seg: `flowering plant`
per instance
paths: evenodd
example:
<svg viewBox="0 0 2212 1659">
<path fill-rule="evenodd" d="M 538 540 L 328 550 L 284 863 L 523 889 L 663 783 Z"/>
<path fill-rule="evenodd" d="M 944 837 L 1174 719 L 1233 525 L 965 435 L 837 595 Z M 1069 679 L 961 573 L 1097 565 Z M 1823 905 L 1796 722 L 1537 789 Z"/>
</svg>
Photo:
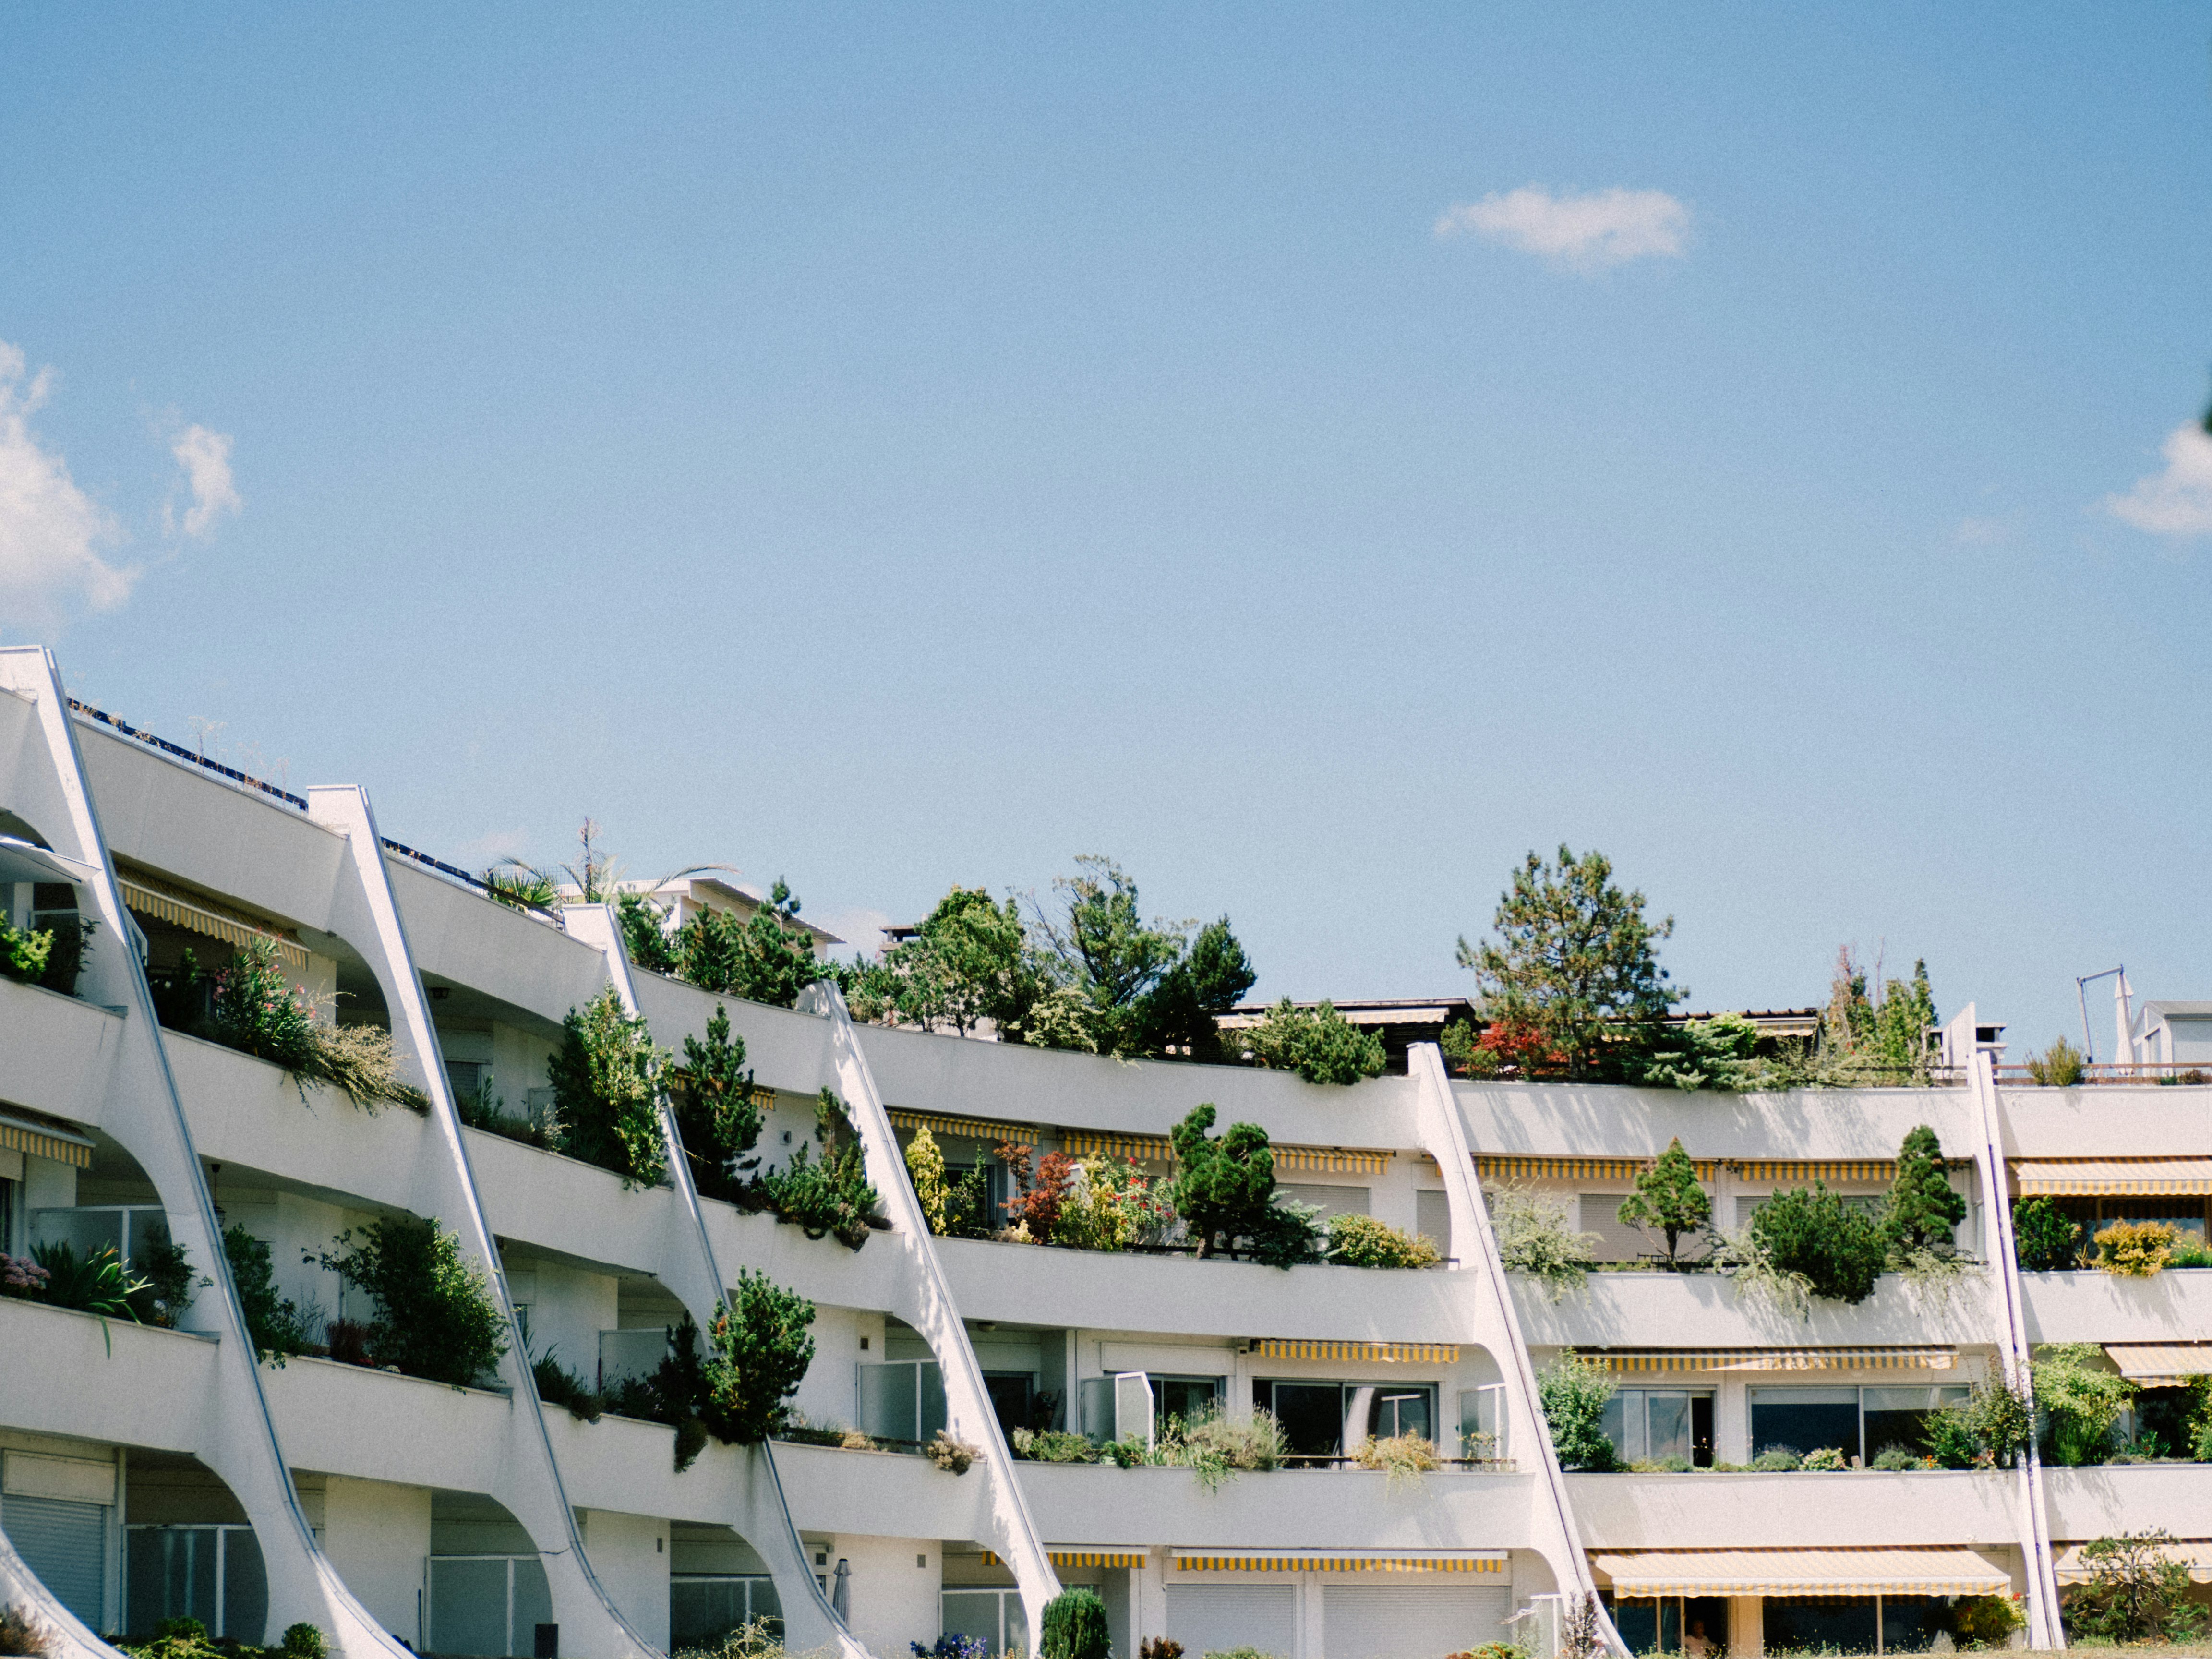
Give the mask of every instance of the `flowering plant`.
<svg viewBox="0 0 2212 1659">
<path fill-rule="evenodd" d="M 46 1289 L 50 1278 L 49 1271 L 28 1258 L 15 1258 L 0 1252 L 0 1294 L 37 1299 Z"/>
</svg>

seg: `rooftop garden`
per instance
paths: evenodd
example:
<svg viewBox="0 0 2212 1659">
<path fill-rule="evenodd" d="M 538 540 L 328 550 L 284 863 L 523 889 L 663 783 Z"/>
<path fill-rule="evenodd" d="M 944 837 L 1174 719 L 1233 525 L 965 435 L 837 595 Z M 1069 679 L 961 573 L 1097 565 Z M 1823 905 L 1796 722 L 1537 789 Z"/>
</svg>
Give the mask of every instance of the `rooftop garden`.
<svg viewBox="0 0 2212 1659">
<path fill-rule="evenodd" d="M 1274 1157 L 1265 1128 L 1240 1122 L 1213 1136 L 1217 1109 L 1202 1103 L 1176 1126 L 1170 1139 L 1178 1168 L 1171 1177 L 1154 1177 L 1133 1163 L 1105 1157 L 1075 1158 L 1057 1151 L 1036 1158 L 1034 1147 L 1004 1142 L 995 1151 L 1017 1188 L 999 1215 L 990 1215 L 981 1165 L 952 1183 L 931 1132 L 920 1130 L 906 1149 L 905 1163 L 927 1223 L 937 1235 L 1107 1252 L 1134 1251 L 1254 1261 L 1280 1267 L 1320 1263 L 1370 1267 L 1424 1267 L 1441 1261 L 1436 1244 L 1363 1215 L 1340 1215 L 1323 1223 L 1319 1208 L 1292 1200 L 1274 1179 Z"/>
</svg>

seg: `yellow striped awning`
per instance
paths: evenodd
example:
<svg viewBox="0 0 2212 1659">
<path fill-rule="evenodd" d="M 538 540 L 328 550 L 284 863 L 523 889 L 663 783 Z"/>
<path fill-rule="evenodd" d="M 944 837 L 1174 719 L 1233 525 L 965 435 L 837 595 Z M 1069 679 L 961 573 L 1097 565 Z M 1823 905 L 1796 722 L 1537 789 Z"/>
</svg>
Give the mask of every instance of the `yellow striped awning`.
<svg viewBox="0 0 2212 1659">
<path fill-rule="evenodd" d="M 1475 1160 L 1480 1177 L 1485 1181 L 1563 1179 L 1632 1182 L 1652 1165 L 1652 1158 L 1636 1157 L 1574 1157 L 1478 1156 Z M 1717 1165 L 1712 1159 L 1692 1160 L 1699 1181 L 1711 1181 Z"/>
<path fill-rule="evenodd" d="M 1395 1153 L 1388 1150 L 1274 1145 L 1272 1149 L 1276 1169 L 1305 1172 L 1386 1174 Z"/>
<path fill-rule="evenodd" d="M 1631 1373 L 1844 1370 L 1954 1370 L 1957 1351 L 1947 1346 L 1836 1346 L 1831 1347 L 1695 1349 L 1618 1349 L 1595 1352 L 1589 1356 L 1601 1361 L 1609 1370 Z"/>
<path fill-rule="evenodd" d="M 1338 1360 L 1377 1363 L 1413 1363 L 1454 1364 L 1459 1359 L 1459 1344 L 1414 1343 L 1356 1340 L 1312 1340 L 1285 1339 L 1260 1339 L 1252 1344 L 1251 1352 L 1260 1358 L 1284 1359 Z"/>
<path fill-rule="evenodd" d="M 83 1168 L 90 1168 L 94 1143 L 86 1137 L 60 1127 L 10 1115 L 0 1114 L 0 1150 L 11 1150 Z"/>
<path fill-rule="evenodd" d="M 1816 1181 L 1826 1182 L 1893 1182 L 1896 1177 L 1895 1160 L 1728 1160 L 1729 1168 L 1738 1179 L 1797 1183 Z"/>
<path fill-rule="evenodd" d="M 2180 1343 L 2177 1344 L 2106 1344 L 2103 1350 L 2125 1378 L 2141 1387 L 2183 1387 L 2193 1378 L 2212 1374 L 2212 1343 Z"/>
<path fill-rule="evenodd" d="M 1218 1554 L 1177 1552 L 1171 1558 L 1176 1571 L 1290 1572 L 1425 1571 L 1500 1574 L 1506 1572 L 1508 1559 L 1504 1552 L 1364 1552 L 1287 1551 L 1247 1554 Z"/>
<path fill-rule="evenodd" d="M 1591 1564 L 1601 1587 L 1609 1585 L 1616 1599 L 1734 1595 L 1971 1595 L 2009 1593 L 2010 1574 L 1974 1551 L 1961 1547 L 1905 1548 L 1876 1547 L 1813 1549 L 1772 1548 L 1656 1550 L 1621 1553 L 1591 1552 Z"/>
<path fill-rule="evenodd" d="M 127 878 L 119 881 L 125 904 L 130 909 L 191 932 L 241 946 L 258 939 L 267 939 L 275 945 L 280 959 L 300 972 L 308 968 L 308 954 L 304 946 L 242 916 L 225 914 L 160 890 Z"/>
<path fill-rule="evenodd" d="M 921 1112 L 893 1108 L 886 1113 L 895 1127 L 929 1130 L 933 1136 L 948 1136 L 994 1142 L 1011 1142 L 1034 1146 L 1038 1139 L 1037 1126 Z"/>
<path fill-rule="evenodd" d="M 2200 1195 L 2212 1193 L 2212 1158 L 2131 1158 L 2097 1159 L 2019 1159 L 2013 1163 L 2018 1191 L 2022 1196 L 2116 1196 Z"/>
<path fill-rule="evenodd" d="M 1149 1552 L 1143 1548 L 1095 1549 L 1048 1547 L 1047 1553 L 1051 1565 L 1057 1568 L 1109 1568 L 1141 1569 L 1148 1564 Z M 994 1552 L 983 1551 L 980 1561 L 988 1567 L 1005 1565 Z"/>
<path fill-rule="evenodd" d="M 2199 1583 L 2212 1582 L 2212 1540 L 2177 1540 L 2160 1547 L 2166 1558 L 2188 1567 L 2191 1579 Z M 2090 1566 L 2081 1559 L 2082 1543 L 2075 1542 L 2059 1548 L 2054 1564 L 2055 1575 L 2063 1585 L 2085 1583 L 2093 1576 Z"/>
<path fill-rule="evenodd" d="M 1078 1158 L 1097 1156 L 1137 1163 L 1173 1163 L 1174 1158 L 1171 1143 L 1166 1137 L 1108 1134 L 1079 1131 L 1064 1131 L 1060 1137 L 1063 1150 Z"/>
</svg>

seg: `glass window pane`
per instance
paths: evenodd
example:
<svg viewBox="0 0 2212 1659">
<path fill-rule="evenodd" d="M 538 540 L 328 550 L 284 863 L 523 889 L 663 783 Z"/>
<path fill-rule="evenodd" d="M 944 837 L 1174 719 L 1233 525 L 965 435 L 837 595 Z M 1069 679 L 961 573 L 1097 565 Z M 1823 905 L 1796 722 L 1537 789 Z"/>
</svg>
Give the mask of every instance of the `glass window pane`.
<svg viewBox="0 0 2212 1659">
<path fill-rule="evenodd" d="M 860 1367 L 860 1425 L 867 1433 L 890 1439 L 920 1440 L 917 1414 L 917 1369 L 912 1363 L 890 1363 Z"/>
<path fill-rule="evenodd" d="M 258 1647 L 264 1641 L 268 1607 L 268 1588 L 264 1560 L 256 1536 L 250 1528 L 230 1528 L 221 1533 L 223 1553 L 222 1637 Z"/>
<path fill-rule="evenodd" d="M 1290 1452 L 1302 1456 L 1331 1456 L 1340 1452 L 1342 1425 L 1342 1389 L 1340 1384 L 1277 1382 L 1273 1387 L 1274 1411 L 1280 1420 Z"/>
<path fill-rule="evenodd" d="M 1649 1456 L 1654 1460 L 1674 1458 L 1687 1461 L 1691 1455 L 1689 1396 L 1686 1393 L 1653 1393 L 1646 1395 L 1647 1404 Z"/>
<path fill-rule="evenodd" d="M 933 1359 L 919 1364 L 920 1422 L 916 1437 L 924 1442 L 931 1441 L 937 1433 L 947 1427 L 949 1421 L 941 1368 Z"/>
<path fill-rule="evenodd" d="M 748 1620 L 746 1579 L 733 1577 L 702 1578 L 672 1577 L 670 1583 L 670 1650 L 720 1646 L 723 1638 Z"/>
<path fill-rule="evenodd" d="M 772 1577 L 757 1577 L 750 1581 L 749 1619 L 755 1621 L 763 1621 L 768 1625 L 769 1634 L 780 1640 L 784 1633 L 784 1620 L 779 1594 Z"/>
<path fill-rule="evenodd" d="M 541 1559 L 535 1557 L 518 1558 L 514 1564 L 514 1626 L 509 1652 L 517 1656 L 535 1654 L 535 1631 L 538 1625 L 554 1623 L 549 1582 Z"/>
<path fill-rule="evenodd" d="M 57 1207 L 33 1211 L 31 1218 L 32 1244 L 67 1244 L 82 1261 L 103 1248 L 112 1249 L 120 1255 L 123 1241 L 123 1217 L 118 1210 Z"/>
<path fill-rule="evenodd" d="M 506 1558 L 433 1558 L 430 1562 L 430 1589 L 427 1647 L 435 1653 L 459 1656 L 502 1656 L 507 1654 L 507 1561 Z"/>
<path fill-rule="evenodd" d="M 1751 1389 L 1750 1408 L 1753 1456 L 1779 1446 L 1802 1454 L 1826 1448 L 1838 1448 L 1847 1458 L 1860 1455 L 1857 1391 L 1854 1389 Z"/>
<path fill-rule="evenodd" d="M 1603 1408 L 1601 1421 L 1602 1431 L 1613 1445 L 1617 1455 L 1626 1458 L 1627 1394 L 1618 1391 L 1607 1400 Z"/>
<path fill-rule="evenodd" d="M 990 1644 L 994 1652 L 999 1651 L 1001 1638 L 999 1590 L 945 1590 L 941 1593 L 941 1635 L 955 1635 Z"/>
</svg>

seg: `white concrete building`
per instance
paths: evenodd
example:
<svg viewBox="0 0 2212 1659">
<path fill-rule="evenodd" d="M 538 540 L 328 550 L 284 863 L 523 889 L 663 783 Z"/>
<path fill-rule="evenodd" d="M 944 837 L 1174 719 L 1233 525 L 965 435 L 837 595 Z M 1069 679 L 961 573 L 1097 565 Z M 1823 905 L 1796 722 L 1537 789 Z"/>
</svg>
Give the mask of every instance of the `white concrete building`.
<svg viewBox="0 0 2212 1659">
<path fill-rule="evenodd" d="M 1957 1391 L 2048 1341 L 2103 1343 L 2122 1367 L 2174 1376 L 2212 1367 L 2212 1272 L 2134 1280 L 2014 1269 L 2009 1203 L 2028 1191 L 2202 1223 L 2212 1179 L 2212 1092 L 2199 1087 L 2002 1091 L 1972 1007 L 1954 1022 L 1954 1086 L 1766 1097 L 1453 1081 L 1433 1046 L 1413 1044 L 1405 1072 L 1340 1090 L 1261 1070 L 1113 1060 L 853 1024 L 833 993 L 793 1012 L 722 999 L 631 967 L 604 907 L 526 914 L 381 836 L 361 789 L 276 793 L 70 706 L 47 653 L 0 650 L 0 894 L 18 921 L 76 914 L 99 924 L 72 993 L 0 978 L 0 1252 L 20 1259 L 40 1240 L 182 1246 L 207 1282 L 175 1330 L 0 1297 L 0 1600 L 31 1607 L 76 1655 L 186 1612 L 247 1643 L 312 1620 L 347 1655 L 641 1655 L 711 1639 L 750 1615 L 781 1618 L 791 1647 L 896 1656 L 953 1631 L 1034 1652 L 1042 1606 L 1064 1584 L 1097 1587 L 1127 1659 L 1150 1638 L 1308 1659 L 1431 1659 L 1516 1635 L 1543 1649 L 1562 1595 L 1603 1592 L 1631 1648 L 1678 1647 L 1692 1625 L 1740 1655 L 1814 1641 L 1900 1650 L 1923 1645 L 1942 1600 L 1993 1591 L 2022 1597 L 2038 1646 L 2055 1644 L 2058 1577 L 2071 1546 L 2130 1527 L 2212 1541 L 2212 1471 L 2181 1463 L 1952 1472 L 1718 1473 L 1776 1444 L 1835 1446 L 1863 1465 Z M 1907 1129 L 1936 1128 L 1970 1207 L 1960 1241 L 1989 1265 L 1945 1302 L 1887 1279 L 1868 1302 L 1787 1318 L 1715 1275 L 1610 1272 L 1558 1302 L 1501 1271 L 1482 1184 L 1518 1178 L 1560 1195 L 1615 1260 L 1650 1249 L 1613 1218 L 1637 1170 L 1679 1136 L 1728 1226 L 1778 1188 L 1810 1182 L 1877 1195 Z M 457 1097 L 529 1103 L 569 1012 L 611 986 L 672 1049 L 726 1007 L 771 1108 L 764 1152 L 805 1143 L 820 1088 L 848 1103 L 890 1224 L 856 1250 L 697 1194 L 680 1149 L 655 1187 L 463 1124 Z M 927 1126 L 954 1166 L 987 1162 L 1000 1140 L 1167 1164 L 1167 1133 L 1201 1099 L 1267 1129 L 1296 1195 L 1432 1237 L 1446 1261 L 1426 1271 L 1291 1267 L 932 1237 L 903 1171 L 901 1144 Z M 339 1321 L 362 1312 L 315 1257 L 345 1230 L 400 1212 L 436 1219 L 494 1279 L 509 1341 L 494 1386 L 457 1389 L 328 1358 L 257 1364 L 219 1239 L 234 1225 L 270 1247 L 281 1294 Z M 711 1443 L 678 1474 L 668 1425 L 539 1406 L 527 1361 L 548 1354 L 605 1383 L 656 1358 L 684 1313 L 703 1323 L 746 1268 L 817 1304 L 801 1411 L 902 1449 L 945 1426 L 982 1452 L 960 1475 L 909 1449 Z M 183 951 L 214 954 L 269 936 L 295 980 L 386 1030 L 429 1109 L 370 1111 L 170 1025 Z M 1206 1484 L 1192 1468 L 1018 1462 L 1006 1429 L 1049 1422 L 1104 1438 L 1202 1407 L 1280 1417 L 1299 1465 Z M 1619 1380 L 1610 1431 L 1646 1473 L 1564 1475 L 1543 1432 L 1535 1370 L 1567 1346 L 1601 1358 Z M 1408 1481 L 1346 1461 L 1366 1435 L 1400 1431 L 1479 1453 Z"/>
</svg>

